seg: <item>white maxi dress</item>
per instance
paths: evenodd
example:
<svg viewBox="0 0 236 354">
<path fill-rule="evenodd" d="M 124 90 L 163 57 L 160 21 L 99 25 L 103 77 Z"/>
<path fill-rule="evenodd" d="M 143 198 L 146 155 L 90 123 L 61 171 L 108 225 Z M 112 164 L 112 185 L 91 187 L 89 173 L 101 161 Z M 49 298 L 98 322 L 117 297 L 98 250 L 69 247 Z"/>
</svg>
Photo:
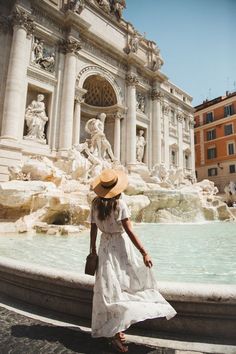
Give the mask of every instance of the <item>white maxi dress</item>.
<svg viewBox="0 0 236 354">
<path fill-rule="evenodd" d="M 99 260 L 98 269 L 96 273 L 94 290 L 92 316 L 92 337 L 112 337 L 117 333 L 126 330 L 131 324 L 148 319 L 162 317 L 169 319 L 176 315 L 176 311 L 163 297 L 159 292 L 156 280 L 151 269 L 145 266 L 142 258 L 136 251 L 135 247 L 127 235 L 124 231 L 121 221 L 130 216 L 128 208 L 124 200 L 118 199 L 118 211 L 112 211 L 112 213 L 104 222 L 98 219 L 96 210 L 92 209 L 91 214 L 91 222 L 96 223 L 98 228 L 102 232 L 100 242 L 98 253 Z"/>
</svg>

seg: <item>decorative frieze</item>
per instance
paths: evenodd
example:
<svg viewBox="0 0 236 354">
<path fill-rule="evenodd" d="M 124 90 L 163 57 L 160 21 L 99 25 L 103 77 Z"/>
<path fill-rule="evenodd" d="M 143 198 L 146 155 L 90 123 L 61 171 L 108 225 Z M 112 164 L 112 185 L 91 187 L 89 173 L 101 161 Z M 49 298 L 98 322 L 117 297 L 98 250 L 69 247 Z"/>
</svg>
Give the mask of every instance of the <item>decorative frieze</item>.
<svg viewBox="0 0 236 354">
<path fill-rule="evenodd" d="M 97 47 L 92 43 L 90 41 L 86 40 L 81 42 L 82 44 L 83 50 L 85 50 L 92 54 L 98 58 L 104 60 L 109 64 L 113 65 L 114 67 L 122 69 L 122 70 L 127 71 L 128 68 L 127 65 L 126 65 L 107 54 L 104 50 Z"/>
<path fill-rule="evenodd" d="M 12 15 L 12 20 L 13 26 L 17 26 L 25 29 L 28 35 L 31 35 L 33 32 L 35 28 L 34 17 L 30 14 L 21 8 L 20 7 L 16 7 Z"/>
<path fill-rule="evenodd" d="M 132 74 L 128 74 L 126 77 L 126 81 L 128 86 L 134 86 L 138 85 L 139 81 L 136 75 Z"/>
</svg>

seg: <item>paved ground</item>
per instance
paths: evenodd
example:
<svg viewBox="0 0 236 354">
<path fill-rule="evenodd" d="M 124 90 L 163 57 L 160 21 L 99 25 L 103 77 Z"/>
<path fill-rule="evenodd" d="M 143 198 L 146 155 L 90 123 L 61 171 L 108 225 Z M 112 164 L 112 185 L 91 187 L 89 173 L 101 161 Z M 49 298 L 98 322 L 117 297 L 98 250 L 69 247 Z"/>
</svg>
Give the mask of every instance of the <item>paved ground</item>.
<svg viewBox="0 0 236 354">
<path fill-rule="evenodd" d="M 75 353 L 84 354 L 110 354 L 114 353 L 105 339 L 92 339 L 90 335 L 90 329 L 86 327 L 74 327 L 70 324 L 53 320 L 46 318 L 50 321 L 45 323 L 45 317 L 31 315 L 35 318 L 27 317 L 31 314 L 25 312 L 21 309 L 4 305 L 0 305 L 0 354 L 71 354 Z M 222 345 L 192 342 L 178 342 L 173 340 L 153 338 L 129 334 L 127 336 L 129 343 L 129 354 L 203 354 L 207 353 L 224 354 L 236 354 L 236 346 Z M 37 318 L 44 319 L 42 321 Z"/>
<path fill-rule="evenodd" d="M 68 354 L 76 353 L 85 354 L 107 354 L 112 352 L 105 340 L 99 340 L 91 339 L 90 334 L 81 331 L 77 328 L 60 327 L 41 322 L 37 320 L 29 318 L 4 308 L 0 308 L 0 353 L 3 354 Z M 129 346 L 129 354 L 149 354 L 158 353 L 173 354 L 175 351 L 171 349 L 165 352 L 140 344 L 131 343 Z"/>
</svg>

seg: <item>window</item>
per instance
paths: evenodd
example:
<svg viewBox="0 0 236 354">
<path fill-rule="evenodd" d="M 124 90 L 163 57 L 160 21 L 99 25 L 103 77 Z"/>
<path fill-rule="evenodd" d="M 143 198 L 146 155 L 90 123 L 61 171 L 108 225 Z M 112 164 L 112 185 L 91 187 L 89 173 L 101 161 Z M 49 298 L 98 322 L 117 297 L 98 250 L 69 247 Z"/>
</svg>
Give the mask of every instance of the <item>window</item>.
<svg viewBox="0 0 236 354">
<path fill-rule="evenodd" d="M 188 169 L 190 168 L 190 158 L 189 154 L 186 154 L 184 155 L 185 159 L 185 168 Z"/>
<path fill-rule="evenodd" d="M 206 123 L 214 122 L 213 121 L 213 112 L 208 112 L 206 115 Z"/>
<path fill-rule="evenodd" d="M 228 143 L 228 155 L 233 155 L 234 153 L 234 149 L 235 151 L 234 147 L 234 143 Z"/>
<path fill-rule="evenodd" d="M 197 134 L 194 134 L 194 143 L 196 146 L 197 142 Z"/>
<path fill-rule="evenodd" d="M 230 116 L 234 114 L 234 109 L 232 108 L 234 108 L 232 104 L 230 105 L 228 105 L 224 107 L 224 117 L 226 117 Z"/>
<path fill-rule="evenodd" d="M 208 170 L 208 176 L 217 176 L 217 168 L 211 168 L 209 169 Z"/>
<path fill-rule="evenodd" d="M 212 129 L 212 130 L 207 131 L 207 141 L 212 140 L 216 138 L 216 129 Z"/>
<path fill-rule="evenodd" d="M 233 134 L 233 125 L 232 124 L 228 124 L 224 126 L 224 131 L 225 135 L 229 135 Z"/>
<path fill-rule="evenodd" d="M 229 173 L 235 173 L 236 172 L 235 165 L 229 165 Z"/>
<path fill-rule="evenodd" d="M 177 159 L 176 156 L 176 152 L 177 151 L 173 150 L 171 152 L 171 161 L 173 165 L 176 165 L 177 160 L 176 162 Z"/>
<path fill-rule="evenodd" d="M 211 148 L 207 149 L 207 158 L 209 159 L 213 159 L 217 157 L 216 148 L 214 147 L 215 148 Z"/>
</svg>

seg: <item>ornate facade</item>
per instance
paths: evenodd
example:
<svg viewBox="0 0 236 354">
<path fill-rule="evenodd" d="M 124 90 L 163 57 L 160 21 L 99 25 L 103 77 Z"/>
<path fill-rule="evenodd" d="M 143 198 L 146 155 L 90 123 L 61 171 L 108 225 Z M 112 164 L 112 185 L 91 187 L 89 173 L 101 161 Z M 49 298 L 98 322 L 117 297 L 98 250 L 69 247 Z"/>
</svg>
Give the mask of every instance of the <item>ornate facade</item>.
<svg viewBox="0 0 236 354">
<path fill-rule="evenodd" d="M 125 1 L 75 0 L 13 0 L 0 5 L 0 38 L 1 54 L 0 76 L 1 80 L 0 111 L 0 180 L 8 180 L 8 167 L 30 155 L 43 155 L 52 159 L 65 158 L 72 146 L 84 142 L 88 137 L 85 127 L 88 120 L 102 113 L 107 114 L 104 130 L 113 150 L 115 158 L 130 169 L 141 163 L 152 169 L 154 165 L 163 163 L 168 169 L 172 166 L 181 168 L 188 173 L 194 172 L 193 110 L 190 96 L 170 82 L 160 70 L 164 62 L 160 55 L 160 50 L 154 42 L 145 38 L 129 23 L 124 20 L 122 12 L 126 5 Z M 141 160 L 136 155 L 136 142 L 140 129 L 146 143 Z"/>
</svg>

